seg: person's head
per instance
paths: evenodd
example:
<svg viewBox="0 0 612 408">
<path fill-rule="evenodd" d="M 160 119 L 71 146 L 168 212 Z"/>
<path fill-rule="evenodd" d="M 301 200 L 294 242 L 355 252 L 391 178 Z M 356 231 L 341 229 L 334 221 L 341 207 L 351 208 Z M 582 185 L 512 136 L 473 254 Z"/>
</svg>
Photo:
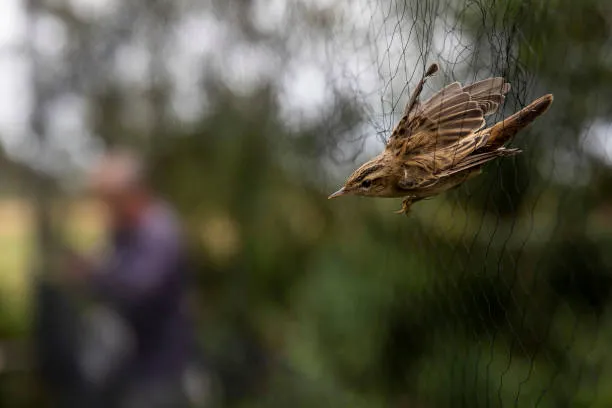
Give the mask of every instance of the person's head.
<svg viewBox="0 0 612 408">
<path fill-rule="evenodd" d="M 90 176 L 90 191 L 107 206 L 114 221 L 119 226 L 128 226 L 136 222 L 150 201 L 151 195 L 147 181 L 146 170 L 142 159 L 132 152 L 122 150 L 106 152 L 94 166 Z"/>
</svg>

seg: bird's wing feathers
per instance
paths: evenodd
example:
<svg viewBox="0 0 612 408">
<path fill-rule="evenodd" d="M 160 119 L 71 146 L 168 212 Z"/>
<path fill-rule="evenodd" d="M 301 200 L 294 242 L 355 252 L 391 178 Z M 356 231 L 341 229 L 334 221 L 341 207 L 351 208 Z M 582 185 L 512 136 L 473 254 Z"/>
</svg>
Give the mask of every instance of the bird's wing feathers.
<svg viewBox="0 0 612 408">
<path fill-rule="evenodd" d="M 475 165 L 471 163 L 471 154 L 480 148 L 486 145 L 490 134 L 481 132 L 471 135 L 460 140 L 456 143 L 434 151 L 424 153 L 410 157 L 405 163 L 406 172 L 405 177 L 397 183 L 400 188 L 408 190 L 418 188 L 424 188 L 436 182 L 442 177 L 455 173 L 455 169 L 460 168 L 464 170 Z"/>
<path fill-rule="evenodd" d="M 510 84 L 505 82 L 503 77 L 496 77 L 483 80 L 472 84 L 463 88 L 464 92 L 469 93 L 472 100 L 477 101 L 485 116 L 491 115 L 496 112 L 500 105 L 504 102 L 505 96 L 510 91 Z"/>
<path fill-rule="evenodd" d="M 400 157 L 411 156 L 444 148 L 481 129 L 485 124 L 485 117 L 495 112 L 504 99 L 504 95 L 509 91 L 510 85 L 504 82 L 503 78 L 491 78 L 463 87 L 457 82 L 450 84 L 436 93 L 423 103 L 417 101 L 419 94 L 415 92 L 411 100 L 417 102 L 408 105 L 407 111 L 394 130 L 387 146 L 387 150 Z M 416 91 L 421 92 L 422 86 Z"/>
<path fill-rule="evenodd" d="M 451 168 L 440 173 L 438 177 L 444 177 L 456 174 L 463 171 L 479 167 L 496 158 L 511 156 L 521 153 L 521 150 L 516 148 L 501 148 L 491 151 L 486 151 L 468 156 Z"/>
</svg>

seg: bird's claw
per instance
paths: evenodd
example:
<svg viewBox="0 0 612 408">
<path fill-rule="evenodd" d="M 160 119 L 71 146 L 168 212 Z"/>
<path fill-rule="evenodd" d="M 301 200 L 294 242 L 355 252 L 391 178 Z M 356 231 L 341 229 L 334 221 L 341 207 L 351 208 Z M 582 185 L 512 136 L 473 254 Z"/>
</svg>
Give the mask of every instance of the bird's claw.
<svg viewBox="0 0 612 408">
<path fill-rule="evenodd" d="M 408 216 L 411 209 L 412 199 L 408 198 L 402 202 L 402 208 L 399 210 L 395 211 L 396 214 L 404 214 L 407 216 Z"/>
</svg>

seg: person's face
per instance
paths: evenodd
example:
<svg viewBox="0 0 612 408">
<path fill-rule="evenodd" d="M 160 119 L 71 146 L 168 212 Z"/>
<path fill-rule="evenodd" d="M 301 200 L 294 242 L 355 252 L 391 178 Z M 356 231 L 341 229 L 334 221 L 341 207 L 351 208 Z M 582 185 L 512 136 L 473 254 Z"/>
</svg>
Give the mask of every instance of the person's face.
<svg viewBox="0 0 612 408">
<path fill-rule="evenodd" d="M 98 199 L 107 207 L 111 221 L 115 227 L 129 227 L 129 225 L 136 221 L 142 208 L 143 191 L 140 185 L 134 181 L 133 169 L 126 163 L 119 160 L 115 160 L 107 159 L 102 161 L 94 170 L 91 175 L 90 184 L 91 190 L 96 198 Z"/>
</svg>

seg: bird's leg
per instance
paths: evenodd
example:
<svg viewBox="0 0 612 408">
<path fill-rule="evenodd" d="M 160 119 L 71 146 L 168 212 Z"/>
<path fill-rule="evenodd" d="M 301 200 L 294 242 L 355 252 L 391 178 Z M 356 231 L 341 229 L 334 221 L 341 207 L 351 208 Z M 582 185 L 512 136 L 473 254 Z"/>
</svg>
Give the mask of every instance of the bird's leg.
<svg viewBox="0 0 612 408">
<path fill-rule="evenodd" d="M 401 209 L 395 212 L 395 213 L 400 214 L 404 214 L 408 216 L 413 202 L 413 198 L 412 197 L 408 197 L 403 200 Z"/>
</svg>

